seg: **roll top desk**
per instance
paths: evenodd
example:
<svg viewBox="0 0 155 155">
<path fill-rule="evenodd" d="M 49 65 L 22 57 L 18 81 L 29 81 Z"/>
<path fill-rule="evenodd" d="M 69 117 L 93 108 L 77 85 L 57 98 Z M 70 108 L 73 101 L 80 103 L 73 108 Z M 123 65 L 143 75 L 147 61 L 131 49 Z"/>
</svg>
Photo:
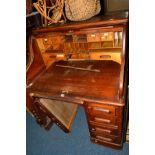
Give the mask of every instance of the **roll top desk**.
<svg viewBox="0 0 155 155">
<path fill-rule="evenodd" d="M 27 66 L 27 95 L 27 110 L 35 117 L 37 122 L 47 130 L 51 128 L 53 123 L 55 123 L 66 132 L 70 132 L 72 124 L 76 115 L 78 106 L 82 106 L 84 107 L 90 134 L 90 138 L 92 142 L 106 146 L 118 149 L 122 148 L 125 130 L 125 126 L 127 118 L 127 107 L 126 100 L 128 84 L 128 18 L 123 15 L 114 16 L 98 17 L 87 21 L 68 23 L 61 25 L 56 25 L 51 27 L 34 29 L 31 33 L 29 41 L 29 50 L 30 54 L 29 63 Z"/>
</svg>

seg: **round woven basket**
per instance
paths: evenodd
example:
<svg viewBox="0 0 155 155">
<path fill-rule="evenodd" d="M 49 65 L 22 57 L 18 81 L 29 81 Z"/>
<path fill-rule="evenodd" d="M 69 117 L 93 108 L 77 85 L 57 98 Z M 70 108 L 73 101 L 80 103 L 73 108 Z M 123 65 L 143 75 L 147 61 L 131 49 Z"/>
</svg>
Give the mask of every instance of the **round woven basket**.
<svg viewBox="0 0 155 155">
<path fill-rule="evenodd" d="M 65 10 L 66 16 L 69 20 L 74 21 L 80 21 L 88 19 L 96 15 L 100 12 L 101 9 L 100 0 L 66 0 L 65 3 Z"/>
</svg>

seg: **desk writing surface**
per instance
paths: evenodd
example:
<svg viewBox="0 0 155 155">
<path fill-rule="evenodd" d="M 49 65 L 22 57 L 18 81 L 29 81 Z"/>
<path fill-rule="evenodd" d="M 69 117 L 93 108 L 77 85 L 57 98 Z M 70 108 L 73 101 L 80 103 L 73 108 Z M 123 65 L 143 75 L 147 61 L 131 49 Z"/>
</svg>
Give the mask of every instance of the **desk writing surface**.
<svg viewBox="0 0 155 155">
<path fill-rule="evenodd" d="M 118 99 L 119 82 L 120 72 L 120 66 L 121 65 L 116 62 L 107 60 L 108 61 L 88 61 L 84 60 L 86 61 L 59 61 L 54 63 L 38 77 L 34 80 L 32 85 L 28 88 L 31 93 L 35 93 L 44 95 L 45 97 L 48 93 L 48 96 L 52 97 L 54 94 L 61 97 L 62 93 L 65 93 L 66 96 L 75 96 L 79 98 L 87 98 L 94 99 L 92 98 L 109 99 L 115 101 Z M 67 68 L 58 66 L 58 65 L 69 66 L 81 68 L 86 68 L 91 70 L 96 69 L 100 71 L 100 72 L 89 71 L 85 70 L 79 70 L 72 68 Z"/>
</svg>

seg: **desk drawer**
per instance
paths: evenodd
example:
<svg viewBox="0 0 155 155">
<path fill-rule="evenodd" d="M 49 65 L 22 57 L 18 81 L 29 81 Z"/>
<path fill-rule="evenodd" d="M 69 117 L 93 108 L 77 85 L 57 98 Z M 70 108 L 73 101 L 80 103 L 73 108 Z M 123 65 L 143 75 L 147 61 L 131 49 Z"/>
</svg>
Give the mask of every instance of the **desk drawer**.
<svg viewBox="0 0 155 155">
<path fill-rule="evenodd" d="M 50 52 L 52 53 L 48 52 L 50 53 L 42 53 L 44 58 L 49 59 L 55 59 L 53 60 L 58 59 L 56 60 L 60 59 L 64 59 L 65 55 L 64 53 L 60 53 L 54 52 L 56 53 L 52 52 L 54 53 Z"/>
<path fill-rule="evenodd" d="M 90 59 L 95 60 L 111 60 L 115 61 L 119 63 L 121 63 L 121 53 L 119 52 L 90 52 Z"/>
<path fill-rule="evenodd" d="M 110 118 L 115 116 L 116 112 L 115 114 L 115 107 L 113 106 L 105 105 L 101 105 L 93 103 L 89 103 L 87 107 L 87 112 L 89 116 L 99 116 L 97 117 L 101 116 L 106 118 Z"/>
<path fill-rule="evenodd" d="M 104 104 L 92 103 L 88 102 L 90 103 L 87 103 L 85 107 L 86 107 L 86 111 L 88 116 L 96 116 L 100 117 L 101 116 L 105 118 L 118 117 L 122 117 L 122 113 L 123 107 L 116 106 Z"/>
<path fill-rule="evenodd" d="M 116 116 L 116 119 L 115 117 L 109 118 L 100 117 L 94 116 L 90 116 L 89 119 L 90 124 L 92 122 L 94 122 L 100 125 L 107 125 L 120 126 L 119 120 Z"/>
<path fill-rule="evenodd" d="M 43 44 L 46 45 L 59 45 L 60 46 L 64 41 L 64 36 L 58 35 L 60 36 L 54 36 L 50 35 L 52 36 L 48 35 L 50 36 L 45 36 L 43 39 Z"/>
<path fill-rule="evenodd" d="M 113 135 L 117 136 L 117 135 L 121 134 L 121 130 L 117 127 L 112 127 L 104 125 L 100 125 L 90 124 L 89 125 L 90 132 L 93 132 L 106 135 Z"/>
<path fill-rule="evenodd" d="M 96 139 L 97 140 L 105 142 L 103 141 L 107 142 L 112 143 L 117 143 L 117 144 L 121 143 L 121 135 L 117 136 L 107 135 L 95 133 L 92 132 L 91 135 L 91 137 Z"/>
<path fill-rule="evenodd" d="M 42 53 L 43 58 L 46 65 L 51 62 L 54 62 L 56 60 L 64 60 L 65 58 L 65 57 L 64 53 L 55 53 L 57 52 L 54 53 L 50 52 L 52 53 L 48 52 L 50 53 Z"/>
</svg>

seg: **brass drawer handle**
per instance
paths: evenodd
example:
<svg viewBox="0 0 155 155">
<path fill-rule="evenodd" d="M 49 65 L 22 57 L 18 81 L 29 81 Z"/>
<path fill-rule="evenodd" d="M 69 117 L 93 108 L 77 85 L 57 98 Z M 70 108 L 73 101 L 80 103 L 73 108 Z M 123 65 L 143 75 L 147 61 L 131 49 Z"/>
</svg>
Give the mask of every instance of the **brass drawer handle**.
<svg viewBox="0 0 155 155">
<path fill-rule="evenodd" d="M 112 112 L 108 109 L 100 108 L 94 107 L 93 110 L 104 112 L 108 113 Z"/>
<path fill-rule="evenodd" d="M 95 131 L 99 131 L 104 132 L 111 133 L 111 130 L 106 129 L 102 129 L 97 127 L 96 126 Z"/>
<path fill-rule="evenodd" d="M 111 120 L 99 118 L 95 117 L 94 120 L 97 121 L 109 123 L 111 123 Z"/>
<path fill-rule="evenodd" d="M 97 136 L 95 137 L 104 141 L 108 141 L 111 142 L 113 140 L 110 138 L 108 138 L 100 136 Z"/>
</svg>

